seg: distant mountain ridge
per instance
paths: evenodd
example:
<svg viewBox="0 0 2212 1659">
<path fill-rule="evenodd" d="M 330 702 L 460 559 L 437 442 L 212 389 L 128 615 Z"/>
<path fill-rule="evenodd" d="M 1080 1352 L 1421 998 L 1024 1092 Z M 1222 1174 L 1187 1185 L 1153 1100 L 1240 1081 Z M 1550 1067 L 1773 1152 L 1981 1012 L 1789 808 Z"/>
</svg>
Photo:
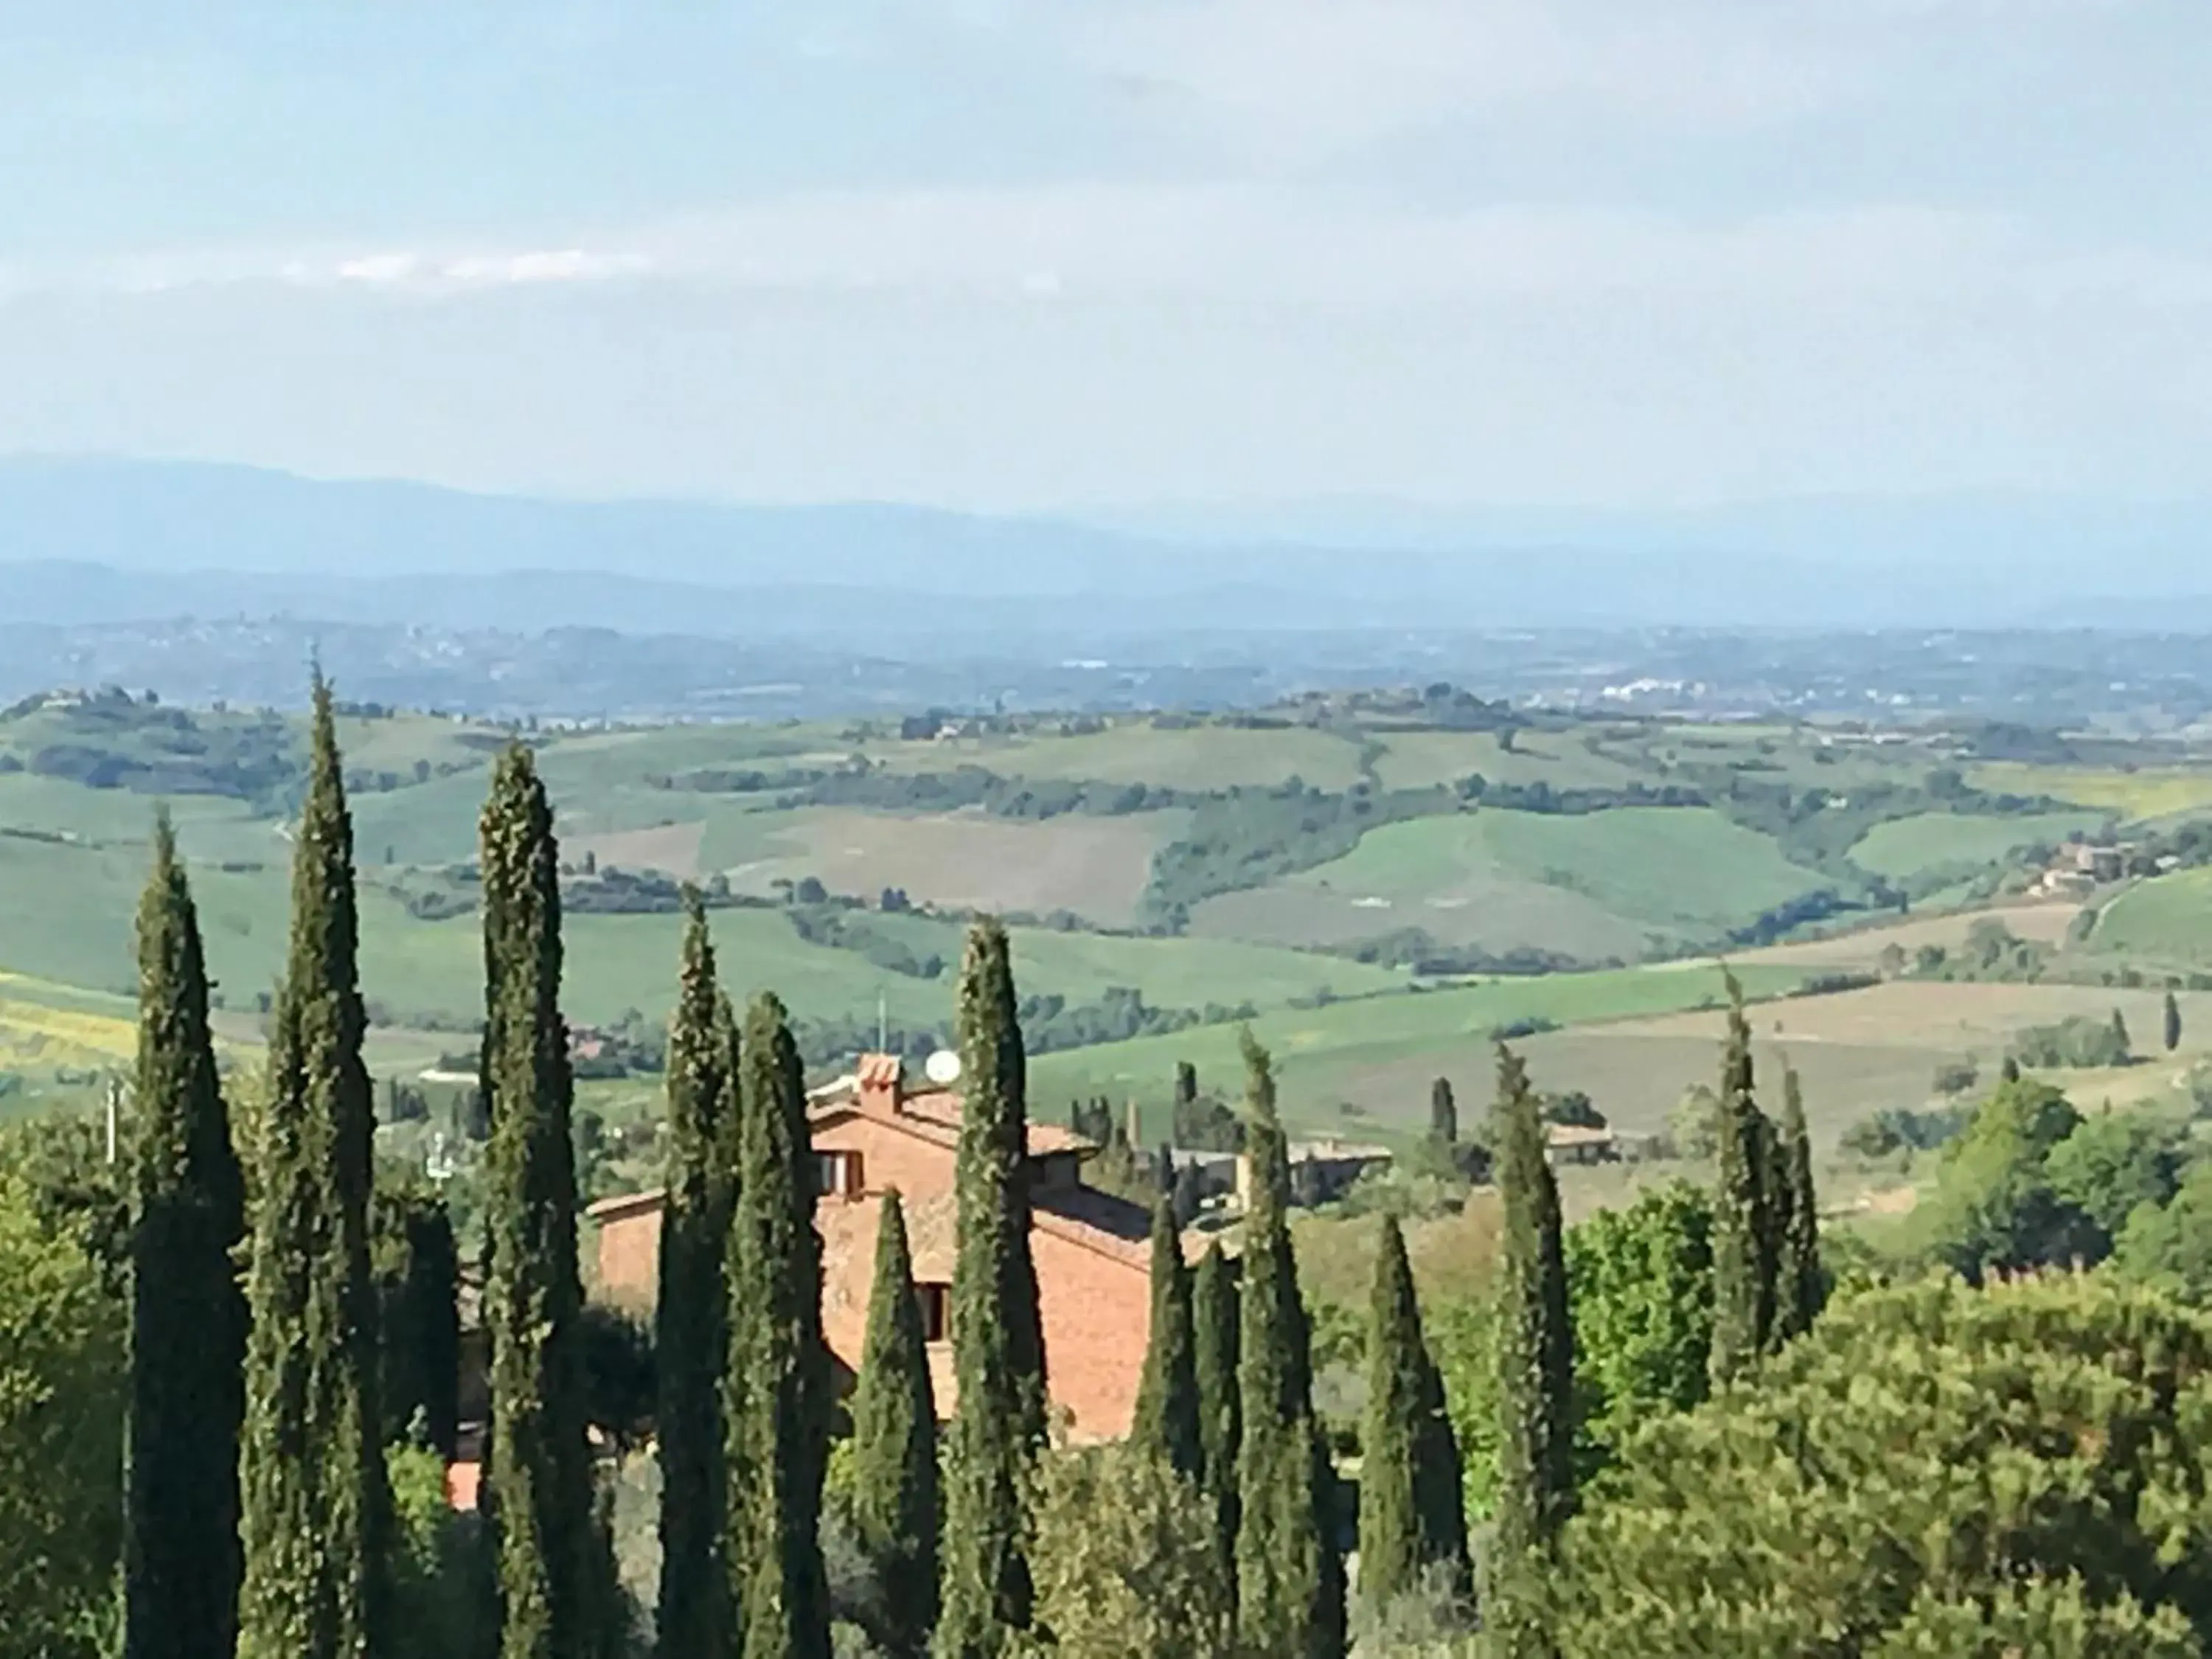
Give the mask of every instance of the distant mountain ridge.
<svg viewBox="0 0 2212 1659">
<path fill-rule="evenodd" d="M 532 629 L 576 626 L 730 635 L 954 631 L 981 635 L 1170 628 L 1463 629 L 1668 624 L 1710 627 L 2119 626 L 2212 629 L 2212 511 L 2191 503 L 2148 506 L 2003 496 L 1759 503 L 1677 514 L 1434 509 L 1387 502 L 1001 518 L 881 502 L 793 507 L 647 501 L 586 502 L 476 494 L 406 482 L 325 482 L 247 467 L 131 460 L 0 459 L 0 582 L 7 621 L 73 625 L 283 613 L 344 622 Z"/>
</svg>

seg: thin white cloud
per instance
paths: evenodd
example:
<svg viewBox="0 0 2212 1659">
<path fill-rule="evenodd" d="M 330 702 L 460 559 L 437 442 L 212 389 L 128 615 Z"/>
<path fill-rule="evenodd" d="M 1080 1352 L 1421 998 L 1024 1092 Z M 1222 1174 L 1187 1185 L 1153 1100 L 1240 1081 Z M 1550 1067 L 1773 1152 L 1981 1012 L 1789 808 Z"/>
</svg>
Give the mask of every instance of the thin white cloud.
<svg viewBox="0 0 2212 1659">
<path fill-rule="evenodd" d="M 1638 293 L 1784 303 L 1842 299 L 1965 304 L 2002 296 L 2152 305 L 2195 304 L 2212 295 L 2212 252 L 2124 246 L 2074 246 L 2018 215 L 1887 203 L 1704 218 L 1629 209 L 1513 205 L 1466 210 L 1429 210 L 1358 190 L 1261 185 L 1091 185 L 965 191 L 822 193 L 775 198 L 625 233 L 603 245 L 497 252 L 217 252 L 113 262 L 76 271 L 0 272 L 0 293 L 62 289 L 143 295 L 255 282 L 436 300 L 507 289 L 647 282 L 770 294 L 964 295 L 1006 303 L 1185 300 L 1372 309 L 1407 303 L 1495 301 Z"/>
<path fill-rule="evenodd" d="M 131 256 L 68 266 L 44 265 L 0 266 L 0 297 L 48 292 L 83 292 L 153 296 L 187 290 L 271 283 L 301 288 L 343 288 L 431 297 L 496 289 L 608 282 L 650 273 L 653 262 L 637 252 L 568 248 L 459 253 L 398 250 L 343 252 L 246 249 L 175 252 Z"/>
</svg>

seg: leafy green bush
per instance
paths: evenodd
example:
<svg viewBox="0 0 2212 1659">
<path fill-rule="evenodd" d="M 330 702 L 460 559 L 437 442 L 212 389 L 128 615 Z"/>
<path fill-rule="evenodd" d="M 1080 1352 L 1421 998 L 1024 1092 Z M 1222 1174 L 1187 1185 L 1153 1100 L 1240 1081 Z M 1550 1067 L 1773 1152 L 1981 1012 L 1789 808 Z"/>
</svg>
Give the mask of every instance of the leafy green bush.
<svg viewBox="0 0 2212 1659">
<path fill-rule="evenodd" d="M 1781 1654 L 2196 1655 L 2212 1626 L 2212 1325 L 2154 1294 L 2059 1276 L 1975 1291 L 1952 1279 L 1860 1295 L 1834 1304 L 1814 1331 L 1764 1367 L 1753 1386 L 1649 1426 L 1595 1486 L 1564 1537 L 1551 1626 L 1562 1659 L 1632 1653 L 1656 1659 L 1760 1659 Z"/>
<path fill-rule="evenodd" d="M 1054 1651 L 1072 1659 L 1211 1659 L 1225 1651 L 1231 1601 L 1214 1545 L 1214 1511 L 1195 1486 L 1167 1466 L 1125 1446 L 1050 1453 L 1038 1473 L 1035 1519 L 1037 1623 L 1054 1632 Z"/>
<path fill-rule="evenodd" d="M 76 1240 L 44 1224 L 25 1182 L 0 1174 L 0 1659 L 91 1659 L 103 1650 L 105 1626 L 112 1613 L 121 1525 L 121 1427 L 124 1406 L 124 1310 Z"/>
</svg>

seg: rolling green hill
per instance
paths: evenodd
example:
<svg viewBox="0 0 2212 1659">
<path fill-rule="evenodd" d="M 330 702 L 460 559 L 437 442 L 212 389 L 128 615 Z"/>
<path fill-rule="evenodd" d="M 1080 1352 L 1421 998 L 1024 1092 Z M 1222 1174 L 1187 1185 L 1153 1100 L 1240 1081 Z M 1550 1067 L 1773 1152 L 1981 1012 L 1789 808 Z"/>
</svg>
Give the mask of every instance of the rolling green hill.
<svg viewBox="0 0 2212 1659">
<path fill-rule="evenodd" d="M 1718 966 L 1686 963 L 1579 974 L 1495 979 L 1471 986 L 1267 1014 L 1254 1024 L 1255 1034 L 1277 1060 L 1282 1107 L 1287 1121 L 1353 1139 L 1405 1136 L 1425 1121 L 1427 1077 L 1447 1073 L 1459 1077 L 1467 1115 L 1483 1109 L 1495 1030 L 1520 1021 L 1548 1021 L 1565 1026 L 1717 1006 L 1723 994 Z M 1049 1114 L 1054 1103 L 1103 1096 L 1117 1103 L 1133 1099 L 1153 1124 L 1170 1098 L 1177 1061 L 1195 1064 L 1203 1085 L 1234 1099 L 1243 1087 L 1238 1030 L 1227 1026 L 1047 1054 L 1030 1064 L 1032 1110 Z M 1780 995 L 1805 983 L 1807 972 L 1791 968 L 1751 968 L 1738 975 L 1749 997 Z M 1409 1066 L 1422 1073 L 1422 1087 L 1393 1091 L 1386 1102 L 1373 1102 L 1362 1079 Z M 1348 1118 L 1340 1107 L 1364 1099 L 1368 1107 Z"/>
<path fill-rule="evenodd" d="M 1851 848 L 1850 856 L 1859 866 L 1876 874 L 1904 878 L 1955 865 L 1988 865 L 2021 848 L 2061 842 L 2074 833 L 2094 830 L 2104 822 L 2102 815 L 2090 812 L 2034 814 L 2004 817 L 1933 812 L 1893 820 L 1876 826 Z"/>
<path fill-rule="evenodd" d="M 1710 971 L 1649 960 L 1789 931 L 1838 895 L 1826 928 L 1889 918 L 1878 878 L 1940 872 L 1960 904 L 2004 891 L 2011 849 L 2101 824 L 2122 795 L 2148 813 L 2208 775 L 2169 756 L 2143 771 L 1966 767 L 2014 799 L 1930 787 L 1941 740 L 1881 743 L 1784 724 L 1711 727 L 1512 711 L 1467 698 L 1373 693 L 1304 701 L 1279 718 L 968 720 L 955 736 L 902 735 L 899 721 L 532 731 L 570 867 L 567 1009 L 581 1024 L 661 1015 L 674 986 L 677 880 L 708 887 L 731 988 L 775 988 L 824 1042 L 862 1042 L 880 1013 L 910 1042 L 945 1032 L 963 926 L 975 911 L 1011 917 L 1023 993 L 1037 1000 L 1041 1080 L 1053 1091 L 1164 1091 L 1176 1054 L 1220 1069 L 1234 1057 L 1233 1013 L 1249 1007 L 1285 1052 L 1291 1099 L 1310 1119 L 1446 1058 L 1478 1070 L 1492 1026 L 1533 1018 L 1572 1025 L 1697 1006 L 1716 993 Z M 131 926 L 156 805 L 167 805 L 191 866 L 231 1041 L 250 1043 L 285 945 L 289 813 L 303 745 L 298 720 L 256 712 L 185 710 L 109 692 L 0 712 L 0 969 L 56 996 L 116 997 L 132 988 Z M 480 954 L 470 874 L 489 759 L 513 733 L 434 716 L 355 709 L 342 720 L 361 875 L 363 977 L 391 1054 L 435 1053 L 480 1014 Z M 2111 905 L 2091 951 L 2051 971 L 2108 973 L 2116 960 L 2195 964 L 2210 894 L 2194 872 L 2138 886 Z M 25 1015 L 15 1054 L 76 1052 Z M 1612 965 L 1618 970 L 1475 978 L 1478 969 Z M 1762 968 L 1771 992 L 1815 968 Z M 2080 811 L 2038 809 L 2056 797 L 2086 800 Z"/>
<path fill-rule="evenodd" d="M 1788 862 L 1772 839 L 1733 823 L 1711 809 L 1626 808 L 1574 816 L 1491 810 L 1417 819 L 1372 830 L 1346 856 L 1267 886 L 1208 900 L 1192 917 L 1200 933 L 1280 942 L 1348 943 L 1416 927 L 1445 944 L 1473 945 L 1501 954 L 1519 948 L 1552 951 L 1585 960 L 1634 959 L 1650 947 L 1720 936 L 1825 884 L 1820 873 Z"/>
<path fill-rule="evenodd" d="M 2134 885 L 2102 908 L 2091 936 L 2092 945 L 2100 952 L 2143 958 L 2154 963 L 2197 966 L 2212 965 L 2212 867 L 2178 872 Z"/>
</svg>

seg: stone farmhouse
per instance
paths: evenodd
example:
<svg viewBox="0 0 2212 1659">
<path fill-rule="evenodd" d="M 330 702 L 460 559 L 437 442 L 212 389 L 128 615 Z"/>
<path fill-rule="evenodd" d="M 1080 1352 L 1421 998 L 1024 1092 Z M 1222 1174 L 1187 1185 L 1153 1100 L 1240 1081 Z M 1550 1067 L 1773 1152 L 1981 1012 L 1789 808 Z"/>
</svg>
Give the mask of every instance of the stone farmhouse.
<svg viewBox="0 0 2212 1659">
<path fill-rule="evenodd" d="M 896 1057 L 865 1056 L 854 1074 L 814 1091 L 809 1106 L 817 1195 L 817 1225 L 823 1244 L 823 1327 L 841 1390 L 850 1386 L 861 1354 L 883 1196 L 896 1188 L 905 1208 L 939 1413 L 949 1415 L 957 1401 L 948 1322 L 956 1255 L 954 1170 L 963 1103 L 957 1095 L 927 1085 L 913 1089 Z M 1149 1216 L 1142 1206 L 1085 1185 L 1082 1166 L 1099 1148 L 1063 1127 L 1031 1122 L 1027 1160 L 1032 1204 L 1031 1247 L 1038 1282 L 1048 1393 L 1058 1432 L 1078 1443 L 1117 1438 L 1128 1432 L 1149 1335 Z M 649 1306 L 656 1291 L 662 1194 L 646 1192 L 601 1200 L 586 1212 L 597 1224 L 599 1293 L 635 1308 Z"/>
</svg>

